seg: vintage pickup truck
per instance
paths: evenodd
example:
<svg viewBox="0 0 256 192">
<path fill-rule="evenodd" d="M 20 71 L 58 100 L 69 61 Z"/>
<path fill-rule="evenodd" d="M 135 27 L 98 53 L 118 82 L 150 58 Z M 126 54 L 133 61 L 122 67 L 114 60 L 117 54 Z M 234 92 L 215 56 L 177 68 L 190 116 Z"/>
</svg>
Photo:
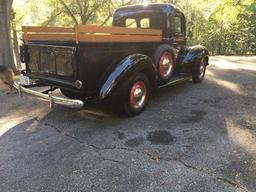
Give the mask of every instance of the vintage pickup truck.
<svg viewBox="0 0 256 192">
<path fill-rule="evenodd" d="M 113 27 L 108 27 L 89 25 L 78 25 L 73 28 L 51 27 L 23 27 L 23 39 L 24 43 L 21 47 L 21 61 L 26 64 L 26 68 L 23 72 L 23 78 L 22 82 L 29 79 L 33 80 L 33 84 L 28 85 L 23 83 L 15 84 L 20 94 L 24 92 L 44 99 L 50 101 L 51 107 L 55 104 L 59 104 L 71 107 L 81 107 L 89 100 L 97 102 L 104 101 L 113 101 L 118 104 L 112 107 L 119 106 L 128 116 L 133 116 L 142 112 L 148 101 L 151 90 L 162 87 L 185 80 L 192 77 L 193 83 L 198 83 L 203 80 L 209 59 L 209 53 L 205 47 L 201 46 L 186 47 L 186 24 L 184 15 L 178 8 L 171 4 L 150 4 L 148 5 L 135 5 L 121 8 L 116 11 L 113 16 Z M 33 90 L 31 87 L 44 85 L 50 86 L 49 90 L 42 93 Z M 51 92 L 58 88 L 61 90 L 62 94 L 68 98 L 53 96 Z"/>
</svg>

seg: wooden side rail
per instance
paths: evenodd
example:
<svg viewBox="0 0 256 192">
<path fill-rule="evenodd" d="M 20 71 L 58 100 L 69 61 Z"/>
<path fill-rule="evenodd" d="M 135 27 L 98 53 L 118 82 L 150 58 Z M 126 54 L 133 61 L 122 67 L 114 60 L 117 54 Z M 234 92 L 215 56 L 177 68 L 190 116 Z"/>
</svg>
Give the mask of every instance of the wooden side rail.
<svg viewBox="0 0 256 192">
<path fill-rule="evenodd" d="M 41 41 L 45 40 L 54 41 L 67 41 L 86 42 L 99 42 L 97 43 L 104 42 L 162 42 L 162 30 L 150 29 L 127 28 L 121 27 L 107 27 L 92 25 L 79 25 L 73 28 L 55 27 L 32 27 L 26 26 L 22 27 L 23 34 L 23 38 L 26 43 L 32 40 L 36 40 Z"/>
<path fill-rule="evenodd" d="M 44 41 L 42 40 L 48 41 L 46 40 L 63 41 L 76 41 L 76 32 L 75 28 L 54 27 L 39 27 L 23 26 L 22 28 L 23 34 L 23 38 L 26 43 L 29 41 L 33 40 Z"/>
<path fill-rule="evenodd" d="M 162 32 L 161 30 L 149 29 L 127 28 L 123 27 L 111 27 L 88 25 L 78 25 L 77 28 L 77 40 L 80 42 L 158 42 L 162 41 Z"/>
</svg>

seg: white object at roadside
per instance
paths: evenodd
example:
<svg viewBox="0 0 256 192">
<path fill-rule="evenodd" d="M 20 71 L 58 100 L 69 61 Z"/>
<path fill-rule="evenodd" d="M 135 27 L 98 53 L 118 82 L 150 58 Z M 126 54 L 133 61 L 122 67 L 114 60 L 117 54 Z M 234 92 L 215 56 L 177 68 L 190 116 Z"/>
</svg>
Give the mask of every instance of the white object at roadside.
<svg viewBox="0 0 256 192">
<path fill-rule="evenodd" d="M 20 84 L 24 86 L 27 86 L 32 84 L 32 82 L 29 77 L 25 76 L 22 74 L 20 76 Z"/>
</svg>

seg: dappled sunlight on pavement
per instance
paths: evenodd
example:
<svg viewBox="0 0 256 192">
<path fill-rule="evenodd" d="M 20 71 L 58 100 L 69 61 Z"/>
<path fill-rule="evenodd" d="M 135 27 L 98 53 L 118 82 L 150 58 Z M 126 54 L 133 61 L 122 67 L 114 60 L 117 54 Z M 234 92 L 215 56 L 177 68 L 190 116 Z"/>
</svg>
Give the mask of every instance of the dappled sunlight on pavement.
<svg viewBox="0 0 256 192">
<path fill-rule="evenodd" d="M 243 69 L 247 70 L 256 71 L 256 57 L 245 57 L 233 56 L 229 57 L 221 56 L 217 56 L 215 57 L 211 57 L 210 62 L 212 64 L 222 69 L 231 69 L 238 70 Z"/>
<path fill-rule="evenodd" d="M 11 114 L 6 114 L 6 116 L 0 118 L 0 136 L 1 136 L 12 128 L 20 124 L 21 123 L 25 122 L 27 120 L 31 118 L 25 116 L 25 117 L 20 114 L 21 113 L 16 113 L 12 112 Z"/>
<path fill-rule="evenodd" d="M 14 127 L 28 120 L 33 119 L 40 119 L 44 117 L 48 113 L 43 109 L 37 109 L 35 105 L 35 109 L 31 108 L 29 112 L 16 110 L 6 114 L 6 115 L 0 117 L 0 136 L 1 136 L 8 131 Z"/>
<path fill-rule="evenodd" d="M 214 78 L 210 79 L 210 80 L 218 85 L 231 91 L 237 94 L 242 96 L 246 96 L 247 95 L 245 91 L 243 91 L 241 87 L 239 85 L 229 81 L 219 79 L 215 78 Z"/>
<path fill-rule="evenodd" d="M 237 145 L 241 147 L 249 153 L 252 154 L 256 155 L 256 135 L 254 134 L 253 134 L 252 130 L 256 124 L 250 127 L 248 125 L 244 124 L 245 125 L 240 125 L 236 123 L 231 119 L 226 119 L 227 130 L 228 132 L 229 137 L 233 143 L 234 142 Z"/>
<path fill-rule="evenodd" d="M 208 70 L 206 74 L 209 80 L 218 85 L 235 93 L 236 94 L 243 96 L 247 96 L 246 90 L 243 90 L 243 89 L 240 84 L 232 82 L 232 81 L 225 80 L 220 78 L 214 71 L 210 71 Z M 219 65 L 214 65 L 214 66 L 219 68 Z"/>
<path fill-rule="evenodd" d="M 25 95 L 24 96 L 20 98 L 17 94 L 12 94 L 8 95 L 4 94 L 5 88 L 0 82 L 0 87 L 2 87 L 2 89 L 0 89 L 1 97 L 1 110 L 4 110 L 8 105 L 9 109 L 9 110 L 4 113 L 5 114 L 0 115 L 0 137 L 14 127 L 30 119 L 35 119 L 39 120 L 45 117 L 50 111 L 49 106 L 47 105 L 43 102 L 36 100 L 36 98 L 30 98 L 29 96 Z M 17 104 L 12 107 L 10 107 L 8 103 L 12 103 L 12 104 L 16 103 Z"/>
</svg>

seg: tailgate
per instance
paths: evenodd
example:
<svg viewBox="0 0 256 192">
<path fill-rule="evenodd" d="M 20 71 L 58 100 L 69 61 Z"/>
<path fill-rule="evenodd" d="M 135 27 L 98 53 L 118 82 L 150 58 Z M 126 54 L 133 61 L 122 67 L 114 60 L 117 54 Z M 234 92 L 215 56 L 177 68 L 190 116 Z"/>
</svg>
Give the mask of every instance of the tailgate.
<svg viewBox="0 0 256 192">
<path fill-rule="evenodd" d="M 65 46 L 45 45 L 28 45 L 28 47 L 29 61 L 27 66 L 31 73 L 46 75 L 58 77 L 58 76 L 63 79 L 70 80 L 74 80 L 75 78 L 75 73 L 76 69 L 75 64 L 75 56 L 74 58 L 76 48 L 72 46 Z"/>
</svg>

